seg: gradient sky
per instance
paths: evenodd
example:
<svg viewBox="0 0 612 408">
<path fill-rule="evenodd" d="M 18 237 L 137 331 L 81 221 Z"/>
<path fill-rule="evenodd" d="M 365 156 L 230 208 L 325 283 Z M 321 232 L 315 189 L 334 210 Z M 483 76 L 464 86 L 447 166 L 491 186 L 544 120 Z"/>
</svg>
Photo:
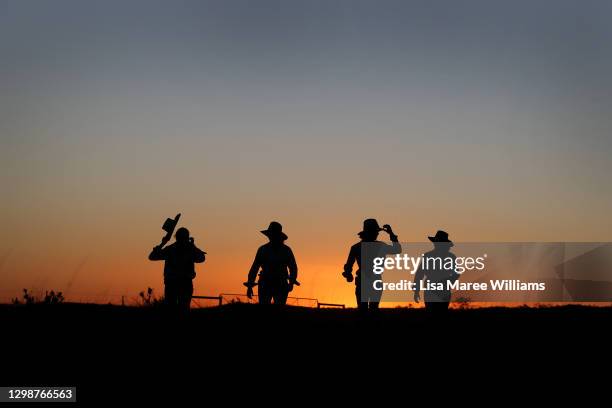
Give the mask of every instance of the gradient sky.
<svg viewBox="0 0 612 408">
<path fill-rule="evenodd" d="M 258 232 L 274 219 L 282 222 L 299 264 L 302 285 L 293 294 L 352 304 L 353 287 L 339 277 L 349 246 L 356 241 L 363 218 L 374 217 L 393 226 L 402 241 L 421 241 L 438 229 L 446 229 L 455 241 L 612 241 L 611 150 L 612 146 L 612 4 L 609 0 L 421 1 L 250 0 L 196 1 L 0 1 L 0 145 L 1 173 L 0 298 L 18 296 L 20 288 L 63 290 L 70 298 L 105 301 L 115 295 L 134 296 L 148 285 L 161 292 L 162 264 L 147 261 L 148 251 L 160 240 L 162 220 L 177 213 L 209 257 L 194 283 L 199 294 L 239 292 L 257 247 L 267 240 Z"/>
</svg>

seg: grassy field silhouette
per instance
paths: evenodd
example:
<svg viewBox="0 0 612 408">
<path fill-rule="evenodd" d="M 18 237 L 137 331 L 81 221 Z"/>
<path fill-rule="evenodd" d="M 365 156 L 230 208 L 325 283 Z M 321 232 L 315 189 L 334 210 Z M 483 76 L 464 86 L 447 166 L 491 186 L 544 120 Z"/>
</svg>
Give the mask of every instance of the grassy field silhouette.
<svg viewBox="0 0 612 408">
<path fill-rule="evenodd" d="M 5 369 L 14 384 L 54 384 L 77 385 L 82 400 L 104 399 L 99 387 L 112 387 L 114 394 L 105 396 L 113 400 L 119 392 L 127 397 L 136 397 L 157 384 L 167 385 L 171 382 L 197 385 L 191 391 L 205 378 L 207 390 L 225 382 L 256 385 L 262 379 L 256 374 L 274 372 L 282 378 L 286 372 L 312 379 L 312 373 L 335 382 L 338 376 L 362 372 L 383 372 L 388 369 L 441 365 L 474 364 L 479 358 L 494 359 L 498 365 L 509 368 L 526 358 L 537 366 L 550 368 L 573 359 L 592 358 L 607 347 L 605 337 L 600 334 L 609 325 L 612 307 L 577 306 L 452 309 L 444 319 L 433 319 L 422 309 L 401 308 L 380 310 L 378 315 L 363 319 L 355 309 L 320 309 L 297 307 L 277 308 L 237 303 L 193 310 L 182 318 L 166 314 L 163 307 L 136 307 L 72 303 L 0 306 L 0 320 L 4 331 Z M 465 357 L 478 359 L 467 364 Z M 567 354 L 580 349 L 580 355 Z"/>
</svg>

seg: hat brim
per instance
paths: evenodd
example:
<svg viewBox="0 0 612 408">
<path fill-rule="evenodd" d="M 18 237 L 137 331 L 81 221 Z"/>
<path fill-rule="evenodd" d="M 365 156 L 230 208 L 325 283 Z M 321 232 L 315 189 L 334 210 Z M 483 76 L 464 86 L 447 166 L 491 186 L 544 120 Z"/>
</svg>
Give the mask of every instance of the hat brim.
<svg viewBox="0 0 612 408">
<path fill-rule="evenodd" d="M 358 233 L 357 235 L 361 235 L 369 233 L 376 233 L 380 232 L 384 230 L 383 228 L 379 228 L 377 229 L 367 230 L 363 230 Z"/>
<path fill-rule="evenodd" d="M 450 240 L 446 239 L 447 240 L 442 240 L 435 237 L 428 236 L 428 238 L 431 242 L 438 243 L 454 243 Z"/>
<path fill-rule="evenodd" d="M 278 232 L 267 230 L 261 230 L 260 232 L 270 238 L 280 237 L 281 238 L 284 240 L 288 240 L 288 236 L 283 232 Z"/>
</svg>

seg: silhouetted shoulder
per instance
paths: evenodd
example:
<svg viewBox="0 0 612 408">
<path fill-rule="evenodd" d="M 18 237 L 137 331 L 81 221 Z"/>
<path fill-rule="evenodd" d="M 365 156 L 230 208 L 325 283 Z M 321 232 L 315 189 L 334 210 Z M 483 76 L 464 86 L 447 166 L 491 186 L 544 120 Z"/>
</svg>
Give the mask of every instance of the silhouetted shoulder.
<svg viewBox="0 0 612 408">
<path fill-rule="evenodd" d="M 361 243 L 361 241 L 356 243 L 351 246 L 351 250 L 360 250 L 361 248 L 362 241 Z"/>
<path fill-rule="evenodd" d="M 149 255 L 149 260 L 156 261 L 161 260 L 165 260 L 168 258 L 169 254 L 173 253 L 173 249 L 171 249 L 174 245 L 174 244 L 161 248 L 158 246 L 154 247 L 150 254 Z"/>
<path fill-rule="evenodd" d="M 291 248 L 287 245 L 283 243 L 277 243 L 269 242 L 265 244 L 264 244 L 259 247 L 258 252 L 263 251 L 271 251 L 269 250 L 276 251 L 291 251 Z"/>
<path fill-rule="evenodd" d="M 424 257 L 433 257 L 437 255 L 436 251 L 434 250 L 430 250 L 432 251 L 429 251 L 423 254 Z"/>
<path fill-rule="evenodd" d="M 434 250 L 429 251 L 424 254 L 425 257 L 439 257 L 456 259 L 456 255 L 454 253 L 450 252 L 442 252 L 438 250 L 434 249 Z"/>
</svg>

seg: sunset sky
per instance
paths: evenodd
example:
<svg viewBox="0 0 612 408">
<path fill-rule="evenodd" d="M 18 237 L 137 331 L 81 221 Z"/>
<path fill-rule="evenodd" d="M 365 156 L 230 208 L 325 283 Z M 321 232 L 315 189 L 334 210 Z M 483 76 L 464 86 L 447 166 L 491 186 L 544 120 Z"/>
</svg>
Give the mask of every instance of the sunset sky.
<svg viewBox="0 0 612 408">
<path fill-rule="evenodd" d="M 20 295 L 21 288 L 63 290 L 71 300 L 117 301 L 117 296 L 133 297 L 148 286 L 162 292 L 162 264 L 147 261 L 148 252 L 162 239 L 162 221 L 178 212 L 209 259 L 197 267 L 196 294 L 239 293 L 258 246 L 267 241 L 260 232 L 274 219 L 282 223 L 298 262 L 301 285 L 292 295 L 354 305 L 353 288 L 339 274 L 365 217 L 391 224 L 402 241 L 419 242 L 442 228 L 456 241 L 612 241 L 612 171 L 612 4 L 609 0 L 421 1 L 356 0 L 82 1 L 0 0 L 0 182 L 2 186 L 0 252 L 0 302 Z"/>
</svg>

